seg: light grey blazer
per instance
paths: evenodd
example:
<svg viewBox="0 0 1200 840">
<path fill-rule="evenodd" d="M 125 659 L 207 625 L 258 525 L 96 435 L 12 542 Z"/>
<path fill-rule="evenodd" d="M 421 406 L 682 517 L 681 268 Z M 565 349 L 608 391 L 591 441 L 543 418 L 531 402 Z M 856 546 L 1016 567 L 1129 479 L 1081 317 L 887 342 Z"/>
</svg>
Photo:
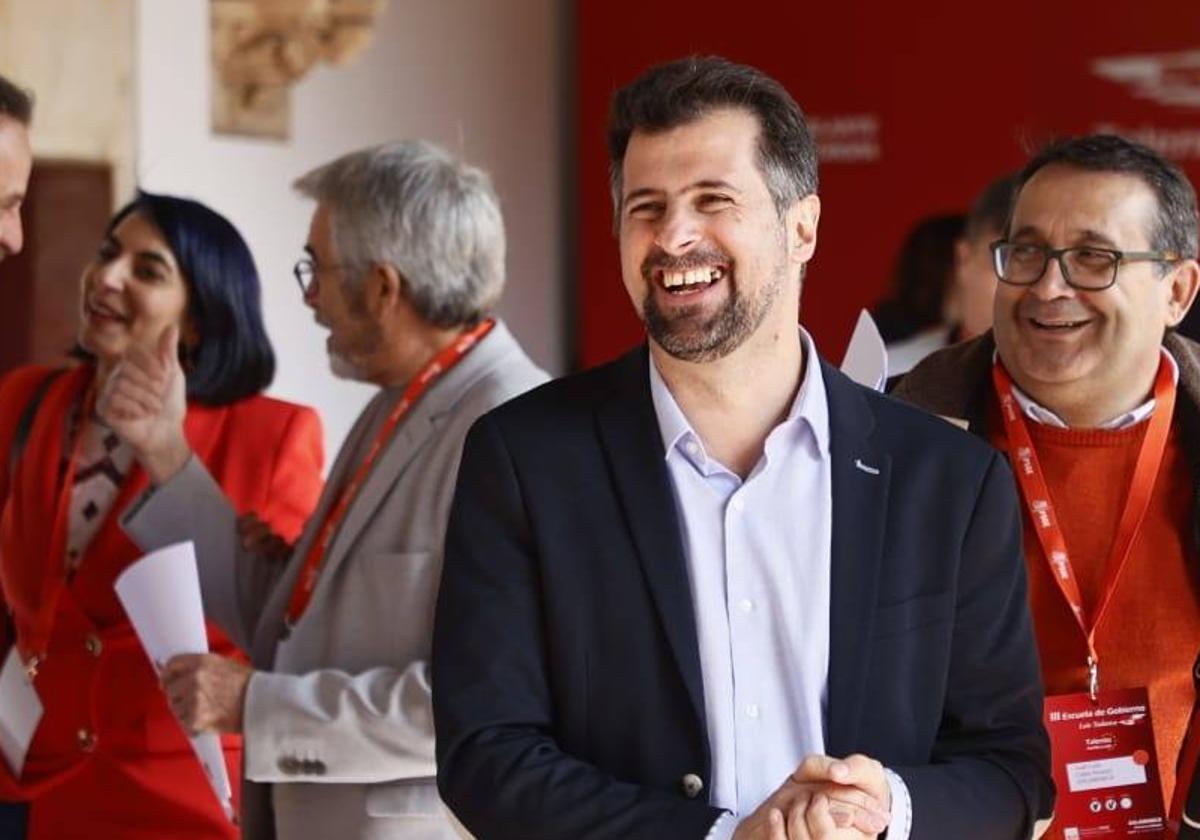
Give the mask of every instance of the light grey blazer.
<svg viewBox="0 0 1200 840">
<path fill-rule="evenodd" d="M 285 633 L 284 616 L 297 575 L 320 523 L 353 470 L 376 402 L 388 398 L 382 391 L 364 411 L 341 448 L 315 512 L 285 565 L 240 550 L 235 512 L 204 468 L 194 457 L 178 476 L 134 502 L 122 521 L 128 535 L 145 551 L 190 538 L 196 545 L 205 610 L 251 656 L 256 672 L 249 683 L 244 719 L 243 835 L 248 838 L 447 838 L 457 836 L 455 822 L 436 794 L 429 662 L 433 616 L 442 563 L 443 540 L 464 437 L 476 417 L 547 379 L 499 322 L 484 340 L 427 392 L 401 424 L 350 507 L 330 547 L 309 607 L 290 633 Z"/>
</svg>

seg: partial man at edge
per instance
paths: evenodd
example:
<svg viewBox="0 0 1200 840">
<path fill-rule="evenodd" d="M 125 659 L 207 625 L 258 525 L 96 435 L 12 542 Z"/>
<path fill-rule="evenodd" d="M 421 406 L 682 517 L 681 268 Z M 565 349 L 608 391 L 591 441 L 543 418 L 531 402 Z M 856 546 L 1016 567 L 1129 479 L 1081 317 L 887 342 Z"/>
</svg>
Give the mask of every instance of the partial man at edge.
<svg viewBox="0 0 1200 840">
<path fill-rule="evenodd" d="M 34 106 L 32 95 L 0 74 L 0 261 L 21 251 L 24 241 L 20 212 L 27 190 L 32 168 L 32 152 L 29 139 L 29 132 Z"/>
</svg>

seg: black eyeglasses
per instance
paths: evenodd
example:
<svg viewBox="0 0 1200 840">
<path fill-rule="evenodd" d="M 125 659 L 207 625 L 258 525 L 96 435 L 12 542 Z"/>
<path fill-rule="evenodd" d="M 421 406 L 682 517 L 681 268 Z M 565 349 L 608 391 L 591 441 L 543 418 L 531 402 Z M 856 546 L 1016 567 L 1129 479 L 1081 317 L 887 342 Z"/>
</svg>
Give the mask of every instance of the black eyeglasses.
<svg viewBox="0 0 1200 840">
<path fill-rule="evenodd" d="M 1018 286 L 1032 286 L 1043 276 L 1051 258 L 1057 261 L 1063 278 L 1068 285 L 1079 290 L 1096 291 L 1107 289 L 1115 283 L 1120 265 L 1127 262 L 1178 262 L 1183 258 L 1175 252 L 1156 252 L 1146 251 L 1130 252 L 1091 246 L 1081 246 L 1057 249 L 1030 243 L 1017 243 L 1000 240 L 990 244 L 995 272 L 1001 282 Z"/>
<path fill-rule="evenodd" d="M 348 264 L 319 265 L 312 257 L 305 257 L 298 260 L 293 267 L 293 274 L 299 286 L 303 296 L 307 297 L 311 291 L 319 273 L 327 270 L 349 268 Z"/>
</svg>

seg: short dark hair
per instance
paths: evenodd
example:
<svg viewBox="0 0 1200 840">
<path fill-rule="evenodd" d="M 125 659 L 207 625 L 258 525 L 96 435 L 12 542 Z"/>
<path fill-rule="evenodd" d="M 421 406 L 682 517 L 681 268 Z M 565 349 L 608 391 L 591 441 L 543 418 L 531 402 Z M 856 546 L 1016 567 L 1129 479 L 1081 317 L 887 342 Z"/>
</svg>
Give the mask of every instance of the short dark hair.
<svg viewBox="0 0 1200 840">
<path fill-rule="evenodd" d="M 187 397 L 202 404 L 222 406 L 263 391 L 272 382 L 276 360 L 262 321 L 260 279 L 249 248 L 234 226 L 223 216 L 195 200 L 139 191 L 133 201 L 118 211 L 108 225 L 109 234 L 124 219 L 135 212 L 142 215 L 162 232 L 189 287 L 187 315 L 199 336 L 197 346 L 188 352 Z"/>
<path fill-rule="evenodd" d="M 694 56 L 655 66 L 618 91 L 611 104 L 607 139 L 610 162 L 610 181 L 615 213 L 619 214 L 623 174 L 623 160 L 631 136 L 635 131 L 662 132 L 690 122 L 713 110 L 723 108 L 745 109 L 757 118 L 760 128 L 758 164 L 777 209 L 781 214 L 797 200 L 818 190 L 818 167 L 816 147 L 801 109 L 782 85 L 756 68 L 714 56 Z"/>
<path fill-rule="evenodd" d="M 973 240 L 983 235 L 993 236 L 1003 232 L 1009 220 L 1013 202 L 1018 186 L 1019 172 L 1010 172 L 989 183 L 976 197 L 966 217 L 965 230 L 966 237 Z"/>
<path fill-rule="evenodd" d="M 1051 165 L 1063 165 L 1094 172 L 1110 172 L 1130 174 L 1141 178 L 1155 194 L 1158 207 L 1156 219 L 1149 233 L 1150 246 L 1153 250 L 1174 252 L 1185 258 L 1195 258 L 1197 254 L 1197 204 L 1195 191 L 1184 173 L 1174 164 L 1153 150 L 1114 134 L 1094 134 L 1055 141 L 1038 152 L 1019 173 L 1018 192 L 1040 170 Z"/>
<path fill-rule="evenodd" d="M 34 100 L 32 93 L 20 87 L 4 76 L 0 74 L 0 116 L 9 117 L 24 125 L 28 126 L 32 119 Z"/>
</svg>

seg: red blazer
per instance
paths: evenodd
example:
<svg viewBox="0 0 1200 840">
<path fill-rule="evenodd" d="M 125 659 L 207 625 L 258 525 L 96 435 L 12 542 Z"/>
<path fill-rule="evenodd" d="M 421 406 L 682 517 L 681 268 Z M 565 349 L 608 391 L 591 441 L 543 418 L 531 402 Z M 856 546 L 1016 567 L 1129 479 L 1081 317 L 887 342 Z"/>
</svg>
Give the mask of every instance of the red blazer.
<svg viewBox="0 0 1200 840">
<path fill-rule="evenodd" d="M 35 654 L 41 661 L 34 684 L 45 709 L 20 778 L 16 780 L 0 760 L 0 800 L 31 800 L 30 837 L 89 836 L 98 831 L 106 837 L 237 837 L 237 831 L 222 815 L 113 590 L 116 577 L 142 554 L 118 526 L 121 513 L 148 484 L 144 472 L 135 466 L 70 582 L 65 579 L 66 500 L 60 467 L 66 455 L 66 420 L 93 380 L 94 368 L 85 365 L 60 375 L 45 393 L 15 472 L 10 478 L 8 455 L 19 419 L 49 369 L 24 368 L 0 381 L 0 591 L 16 630 L 15 642 L 27 662 Z M 296 539 L 320 494 L 323 451 L 319 419 L 312 409 L 256 395 L 223 408 L 189 404 L 184 430 L 191 446 L 240 513 L 255 512 L 288 540 Z M 234 786 L 240 773 L 240 738 L 225 741 Z M 230 641 L 210 624 L 210 647 L 218 653 L 236 653 Z M 0 638 L 0 652 L 6 652 L 13 639 Z"/>
</svg>

